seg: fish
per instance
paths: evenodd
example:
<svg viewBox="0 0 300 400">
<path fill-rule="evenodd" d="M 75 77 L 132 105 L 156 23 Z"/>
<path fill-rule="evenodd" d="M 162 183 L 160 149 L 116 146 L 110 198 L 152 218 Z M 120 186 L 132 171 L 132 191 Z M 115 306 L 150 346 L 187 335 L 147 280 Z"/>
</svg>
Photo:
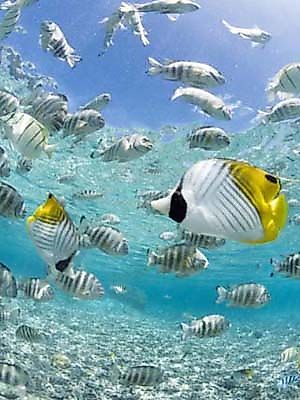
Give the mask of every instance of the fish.
<svg viewBox="0 0 300 400">
<path fill-rule="evenodd" d="M 300 63 L 291 63 L 282 67 L 269 81 L 267 86 L 266 91 L 269 101 L 273 101 L 277 97 L 281 100 L 300 94 Z"/>
<path fill-rule="evenodd" d="M 101 24 L 105 24 L 105 34 L 104 38 L 103 49 L 98 55 L 99 56 L 103 56 L 106 51 L 114 44 L 113 40 L 116 33 L 119 29 L 125 29 L 123 22 L 124 18 L 124 12 L 121 11 L 121 5 L 110 17 L 106 17 L 100 21 Z"/>
<path fill-rule="evenodd" d="M 16 168 L 16 172 L 22 175 L 24 175 L 28 173 L 32 170 L 33 166 L 33 163 L 31 159 L 28 159 L 24 157 L 18 157 Z"/>
<path fill-rule="evenodd" d="M 4 217 L 11 218 L 24 218 L 26 210 L 25 209 L 24 199 L 22 195 L 12 186 L 0 180 L 0 215 Z"/>
<path fill-rule="evenodd" d="M 82 60 L 81 56 L 77 55 L 74 48 L 70 45 L 66 39 L 64 34 L 61 29 L 57 24 L 52 21 L 42 21 L 40 29 L 40 45 L 44 51 L 51 52 L 54 56 L 60 60 L 65 61 L 72 69 Z"/>
<path fill-rule="evenodd" d="M 21 8 L 17 5 L 19 4 L 15 4 L 15 5 L 11 7 L 6 11 L 3 19 L 0 24 L 0 41 L 4 40 L 6 38 L 14 31 L 19 20 L 21 15 Z"/>
<path fill-rule="evenodd" d="M 147 386 L 155 386 L 160 384 L 163 380 L 163 373 L 160 367 L 155 366 L 151 365 L 143 365 L 131 367 L 126 370 L 127 371 L 122 371 L 114 364 L 111 376 L 112 380 L 120 383 L 124 385 Z"/>
<path fill-rule="evenodd" d="M 39 0 L 14 0 L 16 1 L 10 0 L 6 0 L 0 4 L 0 10 L 7 10 L 16 6 L 20 7 L 21 8 L 27 7 L 31 5 L 39 2 Z"/>
<path fill-rule="evenodd" d="M 153 251 L 148 250 L 148 266 L 156 265 L 160 265 L 160 273 L 175 273 L 175 275 L 179 277 L 188 276 L 207 268 L 208 266 L 208 261 L 206 257 L 199 250 L 192 246 L 189 246 L 184 243 L 180 244 L 177 244 Z"/>
<path fill-rule="evenodd" d="M 281 191 L 281 183 L 279 177 L 272 175 L 265 171 L 246 162 L 229 159 L 211 159 L 200 161 L 190 167 L 183 175 L 168 196 L 151 202 L 151 206 L 155 211 L 167 216 L 179 224 L 181 228 L 192 232 L 250 244 L 263 243 L 275 240 L 287 222 L 288 206 L 285 196 Z"/>
<path fill-rule="evenodd" d="M 190 325 L 181 322 L 180 326 L 182 330 L 182 336 L 183 340 L 190 336 L 195 336 L 201 338 L 213 337 L 218 336 L 225 332 L 230 326 L 230 322 L 222 315 L 209 315 L 203 317 L 199 319 L 193 320 Z"/>
<path fill-rule="evenodd" d="M 254 371 L 253 368 L 243 368 L 245 369 L 240 369 L 232 372 L 231 378 L 236 380 L 240 380 L 240 378 L 245 378 L 249 380 L 252 380 L 254 375 Z"/>
<path fill-rule="evenodd" d="M 110 226 L 103 225 L 92 227 L 94 226 L 90 226 L 85 217 L 86 216 L 82 216 L 80 220 L 80 225 L 79 229 L 81 233 L 88 236 L 89 240 L 88 246 L 83 244 L 83 248 L 97 248 L 110 255 L 128 255 L 128 241 L 119 230 L 114 227 Z"/>
<path fill-rule="evenodd" d="M 142 18 L 140 13 L 134 4 L 122 2 L 120 7 L 120 11 L 124 14 L 124 19 L 126 22 L 126 24 L 130 26 L 134 34 L 139 37 L 143 45 L 144 46 L 148 46 L 150 43 L 147 37 L 149 35 L 148 34 L 143 25 Z"/>
<path fill-rule="evenodd" d="M 173 61 L 167 60 L 162 63 L 149 56 L 148 61 L 150 67 L 146 73 L 150 76 L 154 76 L 162 74 L 164 79 L 175 81 L 180 81 L 188 85 L 199 88 L 212 88 L 225 84 L 225 78 L 223 74 L 210 65 L 196 62 L 186 61 Z"/>
<path fill-rule="evenodd" d="M 178 87 L 175 91 L 172 97 L 171 96 L 171 101 L 181 98 L 185 100 L 185 101 L 198 107 L 206 114 L 217 119 L 223 120 L 227 120 L 227 121 L 232 119 L 232 110 L 224 104 L 223 100 L 212 94 L 202 89 L 191 87 Z"/>
<path fill-rule="evenodd" d="M 92 158 L 96 158 L 101 157 L 102 161 L 109 162 L 113 161 L 124 162 L 128 162 L 139 158 L 143 156 L 147 153 L 152 150 L 153 144 L 149 138 L 143 135 L 134 134 L 130 136 L 127 135 L 119 139 L 118 141 L 102 151 L 98 149 L 92 152 L 90 156 Z"/>
<path fill-rule="evenodd" d="M 286 257 L 283 261 L 280 261 L 273 259 L 270 260 L 274 270 L 271 274 L 272 277 L 275 273 L 281 273 L 286 276 L 291 278 L 298 279 L 300 278 L 300 253 L 294 253 L 296 254 L 291 254 Z"/>
<path fill-rule="evenodd" d="M 125 285 L 113 285 L 109 288 L 111 288 L 111 290 L 113 290 L 115 294 L 125 294 L 127 291 L 127 289 Z"/>
<path fill-rule="evenodd" d="M 16 112 L 17 110 L 20 105 L 20 103 L 17 97 L 5 90 L 0 90 L 0 117 L 2 117 L 12 113 Z"/>
<path fill-rule="evenodd" d="M 190 149 L 195 148 L 201 148 L 205 150 L 216 151 L 220 150 L 229 146 L 230 144 L 230 138 L 223 129 L 211 126 L 205 126 L 198 128 L 194 128 L 190 134 L 188 134 L 187 139 Z"/>
<path fill-rule="evenodd" d="M 13 274 L 9 268 L 4 264 L 0 261 L 0 297 L 4 297 L 13 298 L 17 297 L 17 283 L 15 278 Z"/>
<path fill-rule="evenodd" d="M 57 180 L 60 184 L 65 183 L 69 183 L 73 182 L 76 178 L 76 177 L 75 173 L 71 172 L 68 172 L 64 174 L 57 177 Z"/>
<path fill-rule="evenodd" d="M 7 153 L 3 147 L 1 145 L 0 147 L 0 177 L 9 177 L 11 173 L 10 162 Z"/>
<path fill-rule="evenodd" d="M 104 294 L 104 290 L 102 285 L 95 275 L 82 270 L 71 270 L 71 272 L 61 272 L 55 271 L 55 282 L 58 288 L 75 298 L 89 300 L 93 300 L 101 298 Z"/>
<path fill-rule="evenodd" d="M 86 189 L 79 192 L 73 194 L 73 199 L 84 200 L 91 200 L 101 198 L 105 195 L 101 192 L 98 192 L 94 190 L 88 189 Z"/>
<path fill-rule="evenodd" d="M 20 339 L 31 343 L 35 342 L 39 342 L 45 339 L 45 334 L 38 330 L 30 326 L 26 325 L 20 325 L 16 330 L 15 335 L 17 339 Z"/>
<path fill-rule="evenodd" d="M 261 124 L 276 123 L 295 119 L 300 117 L 300 98 L 291 98 L 282 101 L 273 106 L 270 110 L 266 111 L 258 111 L 257 119 Z"/>
<path fill-rule="evenodd" d="M 103 214 L 100 218 L 100 224 L 103 224 L 116 225 L 120 223 L 120 219 L 117 215 L 113 214 Z"/>
<path fill-rule="evenodd" d="M 278 379 L 277 382 L 277 387 L 279 391 L 288 389 L 288 386 L 292 385 L 299 382 L 300 380 L 300 375 L 298 374 L 296 375 L 288 375 Z"/>
<path fill-rule="evenodd" d="M 159 236 L 160 239 L 165 241 L 169 241 L 175 239 L 177 235 L 177 233 L 175 232 L 164 231 L 166 232 L 162 232 Z"/>
<path fill-rule="evenodd" d="M 43 93 L 36 96 L 36 97 L 30 104 L 25 111 L 37 120 L 44 126 L 48 129 L 50 133 L 54 133 L 60 131 L 63 127 L 65 119 L 68 114 L 68 98 L 64 94 L 48 93 Z"/>
<path fill-rule="evenodd" d="M 98 112 L 100 112 L 110 103 L 112 98 L 111 94 L 107 93 L 102 93 L 94 98 L 84 105 L 79 108 L 81 110 L 90 110 L 88 109 L 94 110 Z"/>
<path fill-rule="evenodd" d="M 24 295 L 29 298 L 33 299 L 35 301 L 40 302 L 51 301 L 54 297 L 54 293 L 53 289 L 47 281 L 42 279 L 33 277 L 29 277 L 21 281 L 18 286 L 19 290 L 23 291 Z"/>
<path fill-rule="evenodd" d="M 196 234 L 187 230 L 181 230 L 180 233 L 180 239 L 184 241 L 186 243 L 193 246 L 201 248 L 210 249 L 215 249 L 224 246 L 226 242 L 226 240 L 222 238 L 211 236 L 200 234 Z"/>
<path fill-rule="evenodd" d="M 199 4 L 191 0 L 155 0 L 147 3 L 135 4 L 135 5 L 139 12 L 154 12 L 162 14 L 181 14 L 198 11 L 201 7 Z"/>
<path fill-rule="evenodd" d="M 38 252 L 47 265 L 54 266 L 59 271 L 64 271 L 68 266 L 79 249 L 81 241 L 81 236 L 76 227 L 61 203 L 56 198 L 52 193 L 49 193 L 46 202 L 38 207 L 33 214 L 27 218 L 27 229 L 32 240 Z"/>
<path fill-rule="evenodd" d="M 263 47 L 271 40 L 272 36 L 271 34 L 263 30 L 256 26 L 257 27 L 251 28 L 243 28 L 235 27 L 229 24 L 226 20 L 222 20 L 223 25 L 233 34 L 240 36 L 241 38 L 250 40 L 252 43 L 252 47 L 262 46 Z"/>
<path fill-rule="evenodd" d="M 167 196 L 168 196 L 169 192 L 168 190 L 166 191 L 153 190 L 149 190 L 144 192 L 137 194 L 138 199 L 139 197 L 139 202 L 137 206 L 137 208 L 142 208 L 149 209 L 149 211 L 155 212 L 155 209 L 152 207 L 151 209 L 151 202 L 157 200 L 161 199 Z"/>
<path fill-rule="evenodd" d="M 1 362 L 0 365 L 0 382 L 10 385 L 15 386 L 26 386 L 29 382 L 29 376 L 28 374 L 25 370 L 20 367 L 16 365 L 11 363 Z"/>
<path fill-rule="evenodd" d="M 29 114 L 21 112 L 12 113 L 4 122 L 5 126 L 5 133 L 9 141 L 16 150 L 24 157 L 30 159 L 37 159 L 43 151 L 48 157 L 50 159 L 57 146 L 55 145 L 49 145 L 48 140 L 49 132 L 45 126 L 44 126 Z"/>
<path fill-rule="evenodd" d="M 266 304 L 270 301 L 271 297 L 266 287 L 260 284 L 254 283 L 246 283 L 234 286 L 229 289 L 221 286 L 217 286 L 216 290 L 217 290 L 218 297 L 216 301 L 217 304 L 227 301 L 229 306 L 242 307 L 260 307 Z"/>
<path fill-rule="evenodd" d="M 290 348 L 286 348 L 280 355 L 280 358 L 281 362 L 288 362 L 296 360 L 299 357 L 300 353 L 300 348 L 298 347 L 288 347 Z"/>
<path fill-rule="evenodd" d="M 99 112 L 91 109 L 82 110 L 75 113 L 67 115 L 64 121 L 63 128 L 63 138 L 71 135 L 75 136 L 75 138 L 79 139 L 83 139 L 84 137 L 101 129 L 105 126 L 105 122 L 103 118 Z"/>
<path fill-rule="evenodd" d="M 10 309 L 0 308 L 0 323 L 12 322 L 16 322 L 20 316 L 21 311 L 20 310 L 19 308 Z M 0 380 L 1 382 L 1 377 Z M 0 368 L 1 370 L 1 366 Z"/>
</svg>

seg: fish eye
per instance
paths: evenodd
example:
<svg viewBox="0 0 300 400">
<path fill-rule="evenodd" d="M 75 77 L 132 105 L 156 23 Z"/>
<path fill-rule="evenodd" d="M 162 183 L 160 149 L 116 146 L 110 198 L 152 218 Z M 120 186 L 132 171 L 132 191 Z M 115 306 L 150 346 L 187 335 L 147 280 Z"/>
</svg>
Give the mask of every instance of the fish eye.
<svg viewBox="0 0 300 400">
<path fill-rule="evenodd" d="M 266 173 L 265 178 L 272 183 L 276 184 L 278 183 L 278 179 L 274 176 L 269 174 L 267 174 Z"/>
</svg>

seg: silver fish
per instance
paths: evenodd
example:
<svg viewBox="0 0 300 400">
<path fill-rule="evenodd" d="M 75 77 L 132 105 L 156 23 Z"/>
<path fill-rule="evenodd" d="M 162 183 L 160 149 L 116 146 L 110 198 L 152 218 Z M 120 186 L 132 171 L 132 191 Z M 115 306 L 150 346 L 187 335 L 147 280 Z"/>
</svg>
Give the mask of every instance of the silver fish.
<svg viewBox="0 0 300 400">
<path fill-rule="evenodd" d="M 187 140 L 190 148 L 201 148 L 205 150 L 217 151 L 222 149 L 230 145 L 230 140 L 228 136 L 223 129 L 211 126 L 203 126 L 199 128 L 194 128 L 191 133 L 187 136 Z"/>
<path fill-rule="evenodd" d="M 96 111 L 101 112 L 103 108 L 105 108 L 111 101 L 111 95 L 108 93 L 104 93 L 97 96 L 84 105 L 82 106 L 80 106 L 80 110 L 86 110 L 91 109 Z"/>
<path fill-rule="evenodd" d="M 0 297 L 4 297 L 13 298 L 17 297 L 17 285 L 16 280 L 10 269 L 7 266 L 0 262 Z"/>
<path fill-rule="evenodd" d="M 208 249 L 215 249 L 224 246 L 226 242 L 225 239 L 207 235 L 199 234 L 194 233 L 187 230 L 181 230 L 180 234 L 180 238 L 186 242 L 187 243 L 196 247 Z"/>
<path fill-rule="evenodd" d="M 40 331 L 30 326 L 26 325 L 20 325 L 16 330 L 15 334 L 17 339 L 20 339 L 31 343 L 35 342 L 39 342 L 45 338 L 45 334 Z"/>
<path fill-rule="evenodd" d="M 135 35 L 139 36 L 140 39 L 143 45 L 146 46 L 150 44 L 148 37 L 147 39 L 148 34 L 143 25 L 141 15 L 137 8 L 133 4 L 129 3 L 122 2 L 121 5 L 120 9 L 124 14 L 124 20 L 125 18 L 127 24 L 131 27 L 132 30 Z"/>
<path fill-rule="evenodd" d="M 5 149 L 1 146 L 0 147 L 0 177 L 9 177 L 11 172 L 10 164 L 7 153 L 6 153 Z"/>
<path fill-rule="evenodd" d="M 225 331 L 230 327 L 229 321 L 225 319 L 225 317 L 221 315 L 209 315 L 197 320 L 193 320 L 190 325 L 185 323 L 181 323 L 181 327 L 183 334 L 183 339 L 184 339 L 190 336 L 195 336 L 200 338 L 213 337 L 221 335 Z"/>
<path fill-rule="evenodd" d="M 260 122 L 264 124 L 269 123 L 275 123 L 295 119 L 300 117 L 300 98 L 291 98 L 282 101 L 273 106 L 270 111 L 259 111 L 257 117 Z"/>
<path fill-rule="evenodd" d="M 154 0 L 154 1 L 142 4 L 134 4 L 140 12 L 155 12 L 163 14 L 182 14 L 199 10 L 201 8 L 199 4 L 190 0 Z"/>
<path fill-rule="evenodd" d="M 160 74 L 162 74 L 165 79 L 175 81 L 180 81 L 191 86 L 201 88 L 206 88 L 215 87 L 221 85 L 225 83 L 225 79 L 223 75 L 217 70 L 213 67 L 209 65 L 201 63 L 186 61 L 170 61 L 166 60 L 165 62 L 161 63 L 149 56 L 148 60 L 150 67 L 148 71 L 149 76 L 154 76 Z"/>
<path fill-rule="evenodd" d="M 29 382 L 29 376 L 27 372 L 20 367 L 16 365 L 9 363 L 1 362 L 0 365 L 0 382 L 10 385 L 15 386 L 26 386 Z"/>
<path fill-rule="evenodd" d="M 0 323 L 15 322 L 17 321 L 19 317 L 21 312 L 19 308 L 12 309 L 0 308 Z"/>
<path fill-rule="evenodd" d="M 251 41 L 253 47 L 260 46 L 264 47 L 266 43 L 270 41 L 271 37 L 272 37 L 270 33 L 264 31 L 257 27 L 251 28 L 243 28 L 235 27 L 231 25 L 226 21 L 222 20 L 223 25 L 233 34 L 235 34 L 239 36 L 244 39 L 247 39 Z"/>
<path fill-rule="evenodd" d="M 39 302 L 49 301 L 53 299 L 54 297 L 54 292 L 52 288 L 48 282 L 39 278 L 35 278 L 34 277 L 30 278 L 27 278 L 20 282 L 19 287 L 19 289 L 23 291 L 25 296 Z"/>
<path fill-rule="evenodd" d="M 299 279 L 300 277 L 300 253 L 296 253 L 288 256 L 282 261 L 278 261 L 274 259 L 271 259 L 271 264 L 273 265 L 274 271 L 271 275 L 272 276 L 276 273 L 281 273 L 287 276 L 288 277 Z"/>
<path fill-rule="evenodd" d="M 19 157 L 17 162 L 16 171 L 18 173 L 22 175 L 24 175 L 28 173 L 32 170 L 33 166 L 33 164 L 32 160 L 23 157 Z"/>
<path fill-rule="evenodd" d="M 85 110 L 79 111 L 73 114 L 68 115 L 65 119 L 63 127 L 63 137 L 72 135 L 76 137 L 74 138 L 80 139 L 103 128 L 105 124 L 105 122 L 103 118 L 99 112 L 91 109 L 87 109 Z"/>
<path fill-rule="evenodd" d="M 19 4 L 15 4 L 15 5 L 7 10 L 5 14 L 3 19 L 0 24 L 0 40 L 2 40 L 6 38 L 14 31 L 19 19 L 21 15 L 21 8 L 17 5 Z"/>
<path fill-rule="evenodd" d="M 114 369 L 112 375 L 113 380 L 117 381 L 124 385 L 149 386 L 154 386 L 158 385 L 162 382 L 163 378 L 163 374 L 162 370 L 158 367 L 149 365 L 140 365 L 142 366 L 137 366 L 129 368 L 126 371 L 122 372 L 118 367 L 114 366 Z"/>
<path fill-rule="evenodd" d="M 16 6 L 20 7 L 21 8 L 27 7 L 33 4 L 38 3 L 39 0 L 6 0 L 0 4 L 0 10 L 7 10 Z"/>
<path fill-rule="evenodd" d="M 72 195 L 73 199 L 84 200 L 91 200 L 101 198 L 105 195 L 101 192 L 89 189 L 85 189 Z"/>
<path fill-rule="evenodd" d="M 300 374 L 296 374 L 298 375 L 291 375 L 285 376 L 277 380 L 277 387 L 279 391 L 288 389 L 289 388 L 287 387 L 300 381 Z"/>
<path fill-rule="evenodd" d="M 0 182 L 0 215 L 10 218 L 23 218 L 25 213 L 25 209 L 24 200 L 22 196 L 18 192 L 15 188 L 4 182 Z"/>
<path fill-rule="evenodd" d="M 240 284 L 228 289 L 218 285 L 216 289 L 218 296 L 216 303 L 221 303 L 226 300 L 230 306 L 241 307 L 260 307 L 264 305 L 269 302 L 271 297 L 266 287 L 260 284 L 254 283 L 248 283 L 244 284 Z"/>
<path fill-rule="evenodd" d="M 300 94 L 300 63 L 290 63 L 281 68 L 275 75 L 273 78 L 271 78 L 266 89 L 267 94 L 270 101 L 274 100 L 277 95 L 281 100 L 290 97 Z"/>
<path fill-rule="evenodd" d="M 63 61 L 66 61 L 71 68 L 75 67 L 77 63 L 81 61 L 81 57 L 79 55 L 75 54 L 75 50 L 67 41 L 64 34 L 59 26 L 55 23 L 51 21 L 44 21 L 41 23 L 40 34 L 40 44 L 43 50 L 51 53 L 57 58 Z"/>
<path fill-rule="evenodd" d="M 0 117 L 16 112 L 20 104 L 19 101 L 16 96 L 4 90 L 0 90 Z"/>
<path fill-rule="evenodd" d="M 124 29 L 124 26 L 122 22 L 124 18 L 124 13 L 120 10 L 120 6 L 110 17 L 103 18 L 105 19 L 99 22 L 105 24 L 105 30 L 104 43 L 102 52 L 99 53 L 99 56 L 102 56 L 107 50 L 109 48 L 114 44 L 113 39 L 118 29 Z"/>
</svg>

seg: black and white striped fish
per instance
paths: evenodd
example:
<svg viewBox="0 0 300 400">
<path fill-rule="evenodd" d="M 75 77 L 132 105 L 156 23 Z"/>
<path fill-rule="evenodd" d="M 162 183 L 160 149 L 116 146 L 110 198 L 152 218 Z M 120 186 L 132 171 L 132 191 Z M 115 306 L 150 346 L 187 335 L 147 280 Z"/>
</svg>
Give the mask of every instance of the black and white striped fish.
<svg viewBox="0 0 300 400">
<path fill-rule="evenodd" d="M 33 166 L 33 163 L 31 159 L 28 159 L 24 157 L 18 157 L 18 159 L 16 167 L 16 172 L 22 175 L 24 175 L 28 173 L 32 170 Z"/>
<path fill-rule="evenodd" d="M 131 367 L 124 371 L 122 371 L 114 364 L 111 377 L 113 381 L 116 381 L 124 385 L 149 386 L 154 386 L 158 385 L 162 382 L 163 378 L 163 373 L 160 367 L 149 365 L 144 365 Z"/>
<path fill-rule="evenodd" d="M 260 307 L 266 304 L 270 301 L 271 297 L 266 287 L 260 284 L 254 283 L 246 283 L 237 285 L 229 289 L 218 285 L 216 289 L 218 296 L 216 303 L 221 303 L 226 300 L 230 306 L 241 307 Z"/>
<path fill-rule="evenodd" d="M 16 322 L 20 316 L 21 310 L 18 308 L 10 309 L 4 308 L 6 307 L 1 307 L 0 310 L 0 323 L 12 322 Z"/>
<path fill-rule="evenodd" d="M 154 0 L 149 2 L 136 4 L 135 5 L 140 12 L 152 12 L 164 14 L 182 14 L 196 11 L 200 9 L 201 7 L 199 4 L 191 0 Z"/>
<path fill-rule="evenodd" d="M 20 339 L 31 343 L 35 342 L 39 342 L 45 338 L 45 334 L 39 330 L 36 329 L 30 326 L 24 324 L 19 326 L 16 330 L 15 334 L 17 339 Z"/>
<path fill-rule="evenodd" d="M 21 8 L 27 7 L 38 2 L 40 0 L 6 0 L 0 4 L 0 10 L 7 10 L 13 7 L 17 6 Z"/>
<path fill-rule="evenodd" d="M 190 246 L 184 243 L 173 245 L 153 251 L 148 251 L 148 266 L 156 265 L 160 265 L 160 273 L 174 273 L 178 276 L 188 276 L 198 272 L 208 267 L 208 261 L 206 257 L 199 250 L 193 246 Z"/>
<path fill-rule="evenodd" d="M 290 97 L 294 97 L 300 93 L 300 63 L 290 63 L 281 68 L 269 82 L 266 90 L 269 100 L 273 101 L 277 95 L 280 100 Z"/>
<path fill-rule="evenodd" d="M 82 106 L 80 106 L 80 110 L 86 110 L 91 109 L 96 111 L 101 112 L 103 108 L 105 108 L 111 101 L 111 95 L 108 93 L 104 93 L 97 96 L 84 105 Z"/>
<path fill-rule="evenodd" d="M 10 164 L 9 159 L 7 153 L 3 147 L 1 145 L 0 148 L 0 177 L 9 177 L 11 172 Z"/>
<path fill-rule="evenodd" d="M 118 29 L 124 29 L 123 18 L 124 20 L 124 14 L 119 7 L 110 17 L 106 17 L 100 21 L 101 24 L 105 24 L 105 31 L 103 49 L 98 55 L 101 56 L 114 44 L 113 40 L 116 33 Z"/>
<path fill-rule="evenodd" d="M 5 217 L 12 218 L 23 218 L 25 214 L 25 209 L 24 200 L 22 196 L 15 188 L 8 184 L 0 180 L 0 215 Z"/>
<path fill-rule="evenodd" d="M 17 3 L 16 4 L 7 10 L 5 14 L 3 19 L 0 24 L 0 41 L 8 37 L 15 29 L 19 19 L 21 15 L 21 9 Z"/>
<path fill-rule="evenodd" d="M 193 129 L 191 133 L 187 136 L 187 140 L 190 148 L 201 148 L 205 150 L 210 150 L 215 151 L 220 150 L 230 145 L 230 139 L 226 133 L 223 129 L 211 126 L 205 126 Z"/>
<path fill-rule="evenodd" d="M 194 233 L 187 230 L 181 230 L 180 233 L 180 238 L 186 242 L 188 244 L 192 245 L 196 247 L 208 249 L 215 249 L 224 246 L 226 242 L 225 239 L 219 238 L 217 237 Z"/>
<path fill-rule="evenodd" d="M 276 273 L 281 273 L 286 276 L 289 277 L 293 278 L 298 279 L 300 278 L 300 253 L 296 253 L 294 254 L 288 255 L 283 261 L 279 261 L 274 259 L 271 259 L 271 264 L 273 265 L 274 271 L 271 275 L 272 276 Z"/>
<path fill-rule="evenodd" d="M 300 117 L 300 98 L 291 98 L 282 101 L 273 106 L 270 111 L 258 111 L 257 120 L 264 124 L 270 123 L 276 123 L 289 120 L 295 119 Z"/>
<path fill-rule="evenodd" d="M 91 273 L 82 270 L 78 270 L 74 271 L 72 268 L 65 272 L 56 272 L 55 277 L 55 282 L 58 287 L 66 293 L 76 298 L 89 300 L 93 300 L 101 298 L 104 294 L 104 289 L 101 283 L 96 276 Z"/>
<path fill-rule="evenodd" d="M 300 375 L 298 374 L 296 375 L 291 375 L 285 376 L 277 380 L 277 387 L 279 391 L 288 389 L 289 388 L 287 387 L 300 381 Z"/>
<path fill-rule="evenodd" d="M 91 200 L 101 198 L 104 196 L 103 192 L 99 192 L 91 189 L 86 189 L 75 193 L 72 195 L 73 199 L 84 200 Z"/>
<path fill-rule="evenodd" d="M 26 386 L 29 382 L 29 376 L 27 372 L 20 367 L 16 365 L 8 363 L 2 362 L 0 364 L 0 382 L 10 385 L 15 386 Z"/>
<path fill-rule="evenodd" d="M 20 104 L 19 101 L 16 96 L 4 90 L 0 90 L 0 117 L 16 112 Z"/>
<path fill-rule="evenodd" d="M 230 327 L 229 321 L 225 319 L 225 317 L 221 315 L 209 315 L 197 320 L 193 320 L 190 325 L 185 323 L 181 323 L 181 328 L 183 333 L 182 335 L 183 339 L 184 339 L 190 336 L 195 336 L 200 338 L 213 337 L 221 335 L 225 331 Z"/>
<path fill-rule="evenodd" d="M 17 297 L 17 283 L 15 278 L 13 274 L 9 268 L 7 266 L 0 262 L 0 297 L 6 297 L 13 298 Z"/>
<path fill-rule="evenodd" d="M 209 88 L 221 85 L 225 83 L 225 78 L 220 72 L 213 67 L 207 64 L 188 61 L 171 61 L 167 60 L 162 63 L 149 56 L 148 60 L 150 67 L 147 72 L 149 76 L 155 76 L 161 74 L 163 75 L 164 79 L 175 81 L 180 81 L 191 86 L 201 88 Z"/>
<path fill-rule="evenodd" d="M 53 299 L 54 297 L 54 292 L 52 288 L 49 283 L 45 280 L 40 279 L 40 278 L 31 277 L 25 279 L 19 283 L 19 290 L 22 290 L 25 296 L 34 300 L 35 301 L 40 302 L 49 301 Z"/>
<path fill-rule="evenodd" d="M 75 67 L 77 63 L 81 61 L 81 57 L 75 53 L 75 49 L 68 43 L 63 32 L 57 24 L 51 21 L 44 21 L 41 23 L 40 34 L 40 44 L 43 50 L 50 52 L 57 58 L 63 61 L 66 61 L 71 68 Z"/>
<path fill-rule="evenodd" d="M 143 25 L 141 13 L 139 12 L 137 8 L 134 4 L 122 2 L 120 7 L 120 11 L 124 13 L 124 21 L 126 21 L 126 25 L 130 26 L 133 33 L 139 37 L 143 45 L 146 46 L 150 44 L 148 37 L 147 39 L 148 34 Z"/>
<path fill-rule="evenodd" d="M 90 134 L 95 132 L 103 128 L 105 124 L 105 122 L 103 118 L 99 112 L 92 109 L 82 110 L 77 112 L 73 114 L 69 114 L 65 119 L 63 127 L 63 137 L 72 135 L 79 140 Z"/>
<path fill-rule="evenodd" d="M 96 227 L 91 226 L 87 223 L 86 218 L 82 215 L 80 222 L 80 231 L 84 234 L 88 236 L 89 242 L 86 247 L 83 243 L 83 247 L 93 248 L 97 248 L 108 254 L 113 255 L 128 255 L 128 241 L 119 230 L 114 227 L 105 225 L 95 226 Z"/>
</svg>

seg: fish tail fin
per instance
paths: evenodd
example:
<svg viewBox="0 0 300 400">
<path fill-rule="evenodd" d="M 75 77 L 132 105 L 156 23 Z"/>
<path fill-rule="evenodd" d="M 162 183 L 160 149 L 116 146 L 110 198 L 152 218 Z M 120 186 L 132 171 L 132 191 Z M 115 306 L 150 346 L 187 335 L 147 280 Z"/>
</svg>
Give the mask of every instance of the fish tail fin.
<svg viewBox="0 0 300 400">
<path fill-rule="evenodd" d="M 148 266 L 155 265 L 157 262 L 157 257 L 158 257 L 156 253 L 155 252 L 150 250 L 149 248 L 147 251 L 148 258 L 148 262 L 147 264 Z"/>
<path fill-rule="evenodd" d="M 53 153 L 56 149 L 57 146 L 53 144 L 54 145 L 48 145 L 48 144 L 44 146 L 44 150 L 47 155 L 50 160 L 51 158 Z"/>
<path fill-rule="evenodd" d="M 162 72 L 163 66 L 162 64 L 153 58 L 149 56 L 148 61 L 150 67 L 147 72 L 148 75 L 153 76 L 160 74 Z"/>
<path fill-rule="evenodd" d="M 181 97 L 184 88 L 182 87 L 180 87 L 176 89 L 173 94 L 171 98 L 171 101 L 173 101 L 180 97 Z"/>
<path fill-rule="evenodd" d="M 228 290 L 222 286 L 217 286 L 216 289 L 218 297 L 216 301 L 217 304 L 219 304 L 223 302 L 227 299 Z"/>
<path fill-rule="evenodd" d="M 239 33 L 239 29 L 235 27 L 234 27 L 227 22 L 227 21 L 223 19 L 222 22 L 222 23 L 230 32 L 234 34 L 238 34 Z"/>
<path fill-rule="evenodd" d="M 180 327 L 182 331 L 182 340 L 185 340 L 189 335 L 190 337 L 190 327 L 189 325 L 185 323 L 181 323 L 180 326 Z"/>
<path fill-rule="evenodd" d="M 82 61 L 82 57 L 78 55 L 74 54 L 71 54 L 67 56 L 66 60 L 68 64 L 71 68 L 74 68 L 77 64 L 78 63 L 81 61 Z"/>
<path fill-rule="evenodd" d="M 280 272 L 281 269 L 280 265 L 280 261 L 276 259 L 271 258 L 270 261 L 271 264 L 273 268 L 273 272 L 269 275 L 272 277 L 273 277 L 275 273 Z"/>
</svg>

